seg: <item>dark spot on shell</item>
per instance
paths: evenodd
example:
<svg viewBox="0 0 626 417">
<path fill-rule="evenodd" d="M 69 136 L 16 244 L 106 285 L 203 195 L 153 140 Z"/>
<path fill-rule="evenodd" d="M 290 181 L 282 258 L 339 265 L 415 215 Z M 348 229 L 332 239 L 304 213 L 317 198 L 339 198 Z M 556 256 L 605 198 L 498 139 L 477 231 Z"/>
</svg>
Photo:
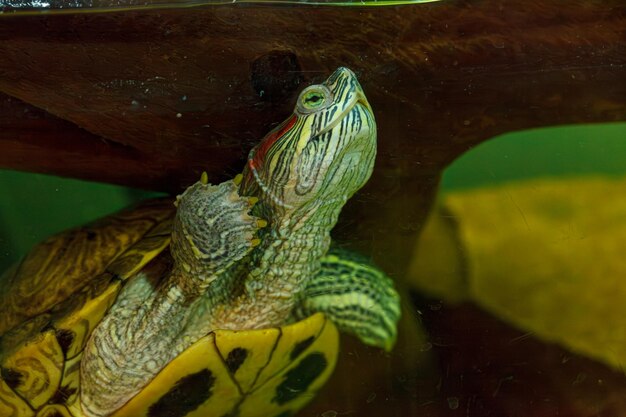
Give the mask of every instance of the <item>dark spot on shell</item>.
<svg viewBox="0 0 626 417">
<path fill-rule="evenodd" d="M 56 337 L 59 344 L 65 357 L 67 358 L 67 353 L 69 349 L 75 338 L 75 334 L 71 331 L 66 329 L 57 329 L 56 332 Z"/>
<path fill-rule="evenodd" d="M 3 366 L 0 370 L 0 376 L 9 387 L 14 390 L 20 386 L 23 382 L 23 375 L 19 372 L 10 368 L 5 368 Z"/>
<path fill-rule="evenodd" d="M 230 351 L 225 361 L 227 367 L 229 371 L 233 374 L 236 372 L 243 363 L 247 357 L 248 352 L 245 348 L 237 347 Z"/>
<path fill-rule="evenodd" d="M 49 401 L 49 403 L 54 404 L 63 404 L 67 403 L 68 398 L 70 398 L 75 392 L 76 394 L 77 389 L 72 387 L 66 386 L 60 386 Z"/>
<path fill-rule="evenodd" d="M 251 63 L 251 82 L 254 89 L 262 101 L 269 102 L 273 104 L 281 105 L 298 87 L 302 81 L 301 68 L 296 55 L 292 51 L 276 50 L 267 53 L 258 58 Z"/>
<path fill-rule="evenodd" d="M 308 338 L 297 343 L 294 347 L 290 354 L 290 359 L 293 360 L 296 358 L 304 351 L 313 343 L 315 339 L 314 336 L 312 336 Z"/>
<path fill-rule="evenodd" d="M 86 235 L 86 237 L 88 241 L 92 241 L 96 238 L 97 234 L 93 231 L 91 230 L 87 230 Z"/>
<path fill-rule="evenodd" d="M 149 407 L 148 413 L 148 417 L 183 417 L 197 408 L 212 396 L 212 389 L 216 379 L 210 370 L 204 369 L 200 371 L 186 376 L 178 380 L 170 390 Z"/>
<path fill-rule="evenodd" d="M 306 392 L 311 383 L 317 379 L 327 367 L 328 363 L 324 355 L 318 351 L 305 356 L 296 367 L 288 371 L 280 385 L 276 389 L 276 393 L 272 401 L 280 405 L 282 405 L 299 397 L 302 393 Z"/>
</svg>

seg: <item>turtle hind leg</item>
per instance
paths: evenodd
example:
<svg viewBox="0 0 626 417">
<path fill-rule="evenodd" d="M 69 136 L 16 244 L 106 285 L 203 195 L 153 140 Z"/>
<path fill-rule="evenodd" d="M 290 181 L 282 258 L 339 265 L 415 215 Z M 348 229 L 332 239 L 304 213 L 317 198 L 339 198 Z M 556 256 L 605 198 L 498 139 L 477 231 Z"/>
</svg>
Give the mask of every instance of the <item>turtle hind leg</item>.
<svg viewBox="0 0 626 417">
<path fill-rule="evenodd" d="M 356 335 L 362 342 L 389 350 L 394 344 L 397 332 L 396 325 L 400 315 L 400 298 L 393 285 L 393 281 L 381 271 L 360 256 L 341 250 L 335 249 L 321 259 L 321 269 L 318 274 L 311 278 L 304 291 L 303 298 L 296 311 L 296 316 L 301 319 L 317 312 L 325 313 L 342 331 Z"/>
</svg>

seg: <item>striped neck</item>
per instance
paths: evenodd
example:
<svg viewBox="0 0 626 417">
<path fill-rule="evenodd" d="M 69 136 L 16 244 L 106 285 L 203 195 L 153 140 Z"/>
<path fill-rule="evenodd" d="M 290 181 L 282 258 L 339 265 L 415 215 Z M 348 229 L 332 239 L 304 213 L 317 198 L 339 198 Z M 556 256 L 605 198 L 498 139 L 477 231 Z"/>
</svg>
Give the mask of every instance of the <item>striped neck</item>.
<svg viewBox="0 0 626 417">
<path fill-rule="evenodd" d="M 270 311 L 263 312 L 267 315 L 266 323 L 258 327 L 271 326 L 286 322 L 291 317 L 292 311 L 309 279 L 320 269 L 320 260 L 328 251 L 331 239 L 330 232 L 337 220 L 341 206 L 327 204 L 314 210 L 301 211 L 282 218 L 274 218 L 270 220 L 270 226 L 260 236 L 262 242 L 252 255 L 251 263 L 253 266 L 245 278 L 245 287 L 248 300 L 253 303 L 262 303 L 271 307 Z"/>
</svg>

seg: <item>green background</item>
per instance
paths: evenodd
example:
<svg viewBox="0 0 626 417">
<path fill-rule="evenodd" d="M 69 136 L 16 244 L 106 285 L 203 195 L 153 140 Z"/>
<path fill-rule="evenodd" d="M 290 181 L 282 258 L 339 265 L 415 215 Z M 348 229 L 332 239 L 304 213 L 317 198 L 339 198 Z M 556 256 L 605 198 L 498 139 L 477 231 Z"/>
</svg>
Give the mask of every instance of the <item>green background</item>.
<svg viewBox="0 0 626 417">
<path fill-rule="evenodd" d="M 442 182 L 443 190 L 473 187 L 531 177 L 591 174 L 626 175 L 626 123 L 611 124 L 558 127 L 518 132 L 501 136 L 484 143 L 462 156 L 446 170 Z M 135 201 L 157 194 L 110 185 L 87 182 L 44 175 L 0 170 L 0 271 L 19 258 L 35 243 L 52 234 L 73 226 L 79 225 L 120 209 Z"/>
<path fill-rule="evenodd" d="M 612 124 L 568 126 L 546 128 L 513 133 L 500 136 L 483 143 L 460 157 L 445 171 L 442 181 L 442 187 L 447 190 L 461 189 L 522 179 L 544 176 L 566 176 L 591 174 L 620 175 L 626 174 L 626 123 L 614 123 Z"/>
</svg>

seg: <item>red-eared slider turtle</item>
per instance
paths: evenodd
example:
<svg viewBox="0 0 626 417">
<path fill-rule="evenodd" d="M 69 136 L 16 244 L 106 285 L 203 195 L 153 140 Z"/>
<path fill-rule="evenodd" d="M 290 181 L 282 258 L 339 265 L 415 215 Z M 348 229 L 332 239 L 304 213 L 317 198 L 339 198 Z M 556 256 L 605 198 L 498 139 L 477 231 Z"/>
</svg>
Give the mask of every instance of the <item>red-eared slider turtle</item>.
<svg viewBox="0 0 626 417">
<path fill-rule="evenodd" d="M 176 199 L 176 215 L 171 201 L 157 200 L 106 218 L 92 225 L 62 233 L 40 244 L 1 280 L 0 335 L 0 416 L 151 416 L 289 416 L 308 402 L 332 372 L 338 349 L 338 329 L 357 335 L 364 343 L 390 349 L 395 339 L 400 302 L 389 277 L 357 257 L 331 248 L 330 233 L 344 204 L 370 177 L 376 153 L 376 128 L 371 109 L 353 72 L 341 67 L 325 83 L 308 87 L 300 95 L 294 113 L 251 151 L 243 175 L 218 185 L 209 185 L 205 175 Z"/>
</svg>

